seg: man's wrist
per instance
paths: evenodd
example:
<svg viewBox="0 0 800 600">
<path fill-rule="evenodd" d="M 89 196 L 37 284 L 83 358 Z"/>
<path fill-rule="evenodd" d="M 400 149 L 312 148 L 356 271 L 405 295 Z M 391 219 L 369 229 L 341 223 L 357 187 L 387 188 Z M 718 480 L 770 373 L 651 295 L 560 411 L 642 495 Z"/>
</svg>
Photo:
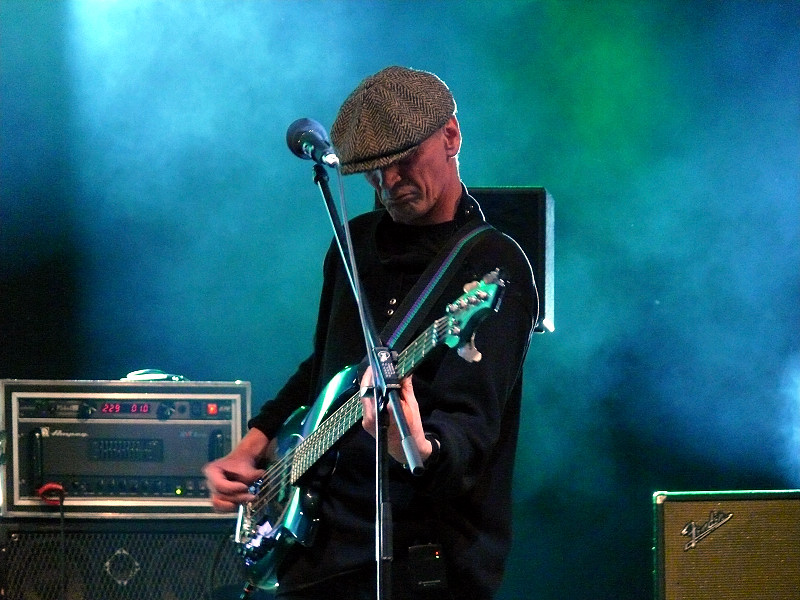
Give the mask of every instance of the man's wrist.
<svg viewBox="0 0 800 600">
<path fill-rule="evenodd" d="M 424 468 L 433 465 L 438 459 L 440 452 L 441 444 L 437 435 L 432 433 L 425 433 L 424 438 L 426 443 L 423 445 L 421 444 L 419 448 L 420 452 L 420 458 L 422 459 Z M 403 468 L 409 469 L 409 465 L 405 461 L 405 457 L 403 457 L 402 464 Z"/>
<path fill-rule="evenodd" d="M 425 439 L 429 442 L 431 449 L 430 454 L 423 460 L 423 464 L 426 468 L 436 463 L 438 460 L 441 448 L 441 443 L 437 435 L 433 433 L 425 433 Z"/>
</svg>

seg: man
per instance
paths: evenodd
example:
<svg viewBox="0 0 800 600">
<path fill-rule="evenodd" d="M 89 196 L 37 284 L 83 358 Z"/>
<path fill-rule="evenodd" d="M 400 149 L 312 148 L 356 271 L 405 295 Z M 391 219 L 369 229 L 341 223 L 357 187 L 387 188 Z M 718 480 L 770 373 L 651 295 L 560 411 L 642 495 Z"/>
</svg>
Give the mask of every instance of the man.
<svg viewBox="0 0 800 600">
<path fill-rule="evenodd" d="M 463 286 L 500 267 L 506 284 L 502 304 L 479 327 L 473 340 L 483 359 L 468 363 L 453 348 L 438 347 L 401 383 L 400 404 L 425 467 L 421 475 L 410 474 L 393 418 L 388 433 L 390 460 L 387 489 L 393 512 L 392 598 L 491 599 L 499 586 L 511 539 L 511 481 L 519 421 L 522 368 L 538 306 L 530 265 L 515 241 L 492 229 L 471 245 L 419 331 L 444 314 L 446 306 L 463 293 Z M 380 331 L 433 258 L 458 230 L 483 221 L 480 209 L 461 183 L 458 162 L 461 139 L 454 98 L 445 84 L 432 73 L 391 66 L 363 80 L 341 106 L 330 133 L 344 174 L 363 173 L 384 209 L 353 218 L 350 227 L 361 282 L 376 329 Z M 279 565 L 279 599 L 375 598 L 375 405 L 367 389 L 370 373 L 362 379 L 363 427 L 354 427 L 338 442 L 336 466 L 319 487 L 319 521 L 313 545 L 295 544 Z M 324 386 L 346 366 L 360 363 L 366 353 L 356 305 L 338 252 L 333 244 L 325 259 L 323 287 L 312 354 L 251 422 L 249 432 L 229 455 L 206 465 L 205 472 L 215 508 L 227 512 L 253 499 L 247 486 L 262 475 L 263 458 L 269 442 L 295 408 L 313 403 Z M 431 576 L 426 568 L 443 566 Z"/>
</svg>

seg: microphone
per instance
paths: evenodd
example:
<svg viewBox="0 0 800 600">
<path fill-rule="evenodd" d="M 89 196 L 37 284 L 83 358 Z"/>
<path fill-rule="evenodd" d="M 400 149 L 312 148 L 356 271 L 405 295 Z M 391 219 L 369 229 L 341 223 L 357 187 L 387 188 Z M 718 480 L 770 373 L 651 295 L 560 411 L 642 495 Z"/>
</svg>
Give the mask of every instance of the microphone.
<svg viewBox="0 0 800 600">
<path fill-rule="evenodd" d="M 326 131 L 320 123 L 312 119 L 302 118 L 292 122 L 287 131 L 286 138 L 289 149 L 297 156 L 304 159 L 311 159 L 318 163 L 333 167 L 339 165 L 339 160 L 333 150 Z"/>
</svg>

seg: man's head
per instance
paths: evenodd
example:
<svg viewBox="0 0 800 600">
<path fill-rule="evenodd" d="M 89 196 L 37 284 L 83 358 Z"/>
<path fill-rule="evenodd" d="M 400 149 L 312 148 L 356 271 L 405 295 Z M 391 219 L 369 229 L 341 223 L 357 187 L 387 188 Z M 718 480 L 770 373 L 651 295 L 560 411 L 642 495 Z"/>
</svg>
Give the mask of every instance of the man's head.
<svg viewBox="0 0 800 600">
<path fill-rule="evenodd" d="M 456 114 L 456 104 L 450 91 L 441 79 L 431 73 L 397 66 L 387 68 L 363 80 L 344 102 L 332 127 L 331 134 L 344 174 L 363 173 L 394 220 L 405 223 L 428 224 L 446 221 L 453 218 L 461 191 L 457 157 L 462 142 Z"/>
</svg>

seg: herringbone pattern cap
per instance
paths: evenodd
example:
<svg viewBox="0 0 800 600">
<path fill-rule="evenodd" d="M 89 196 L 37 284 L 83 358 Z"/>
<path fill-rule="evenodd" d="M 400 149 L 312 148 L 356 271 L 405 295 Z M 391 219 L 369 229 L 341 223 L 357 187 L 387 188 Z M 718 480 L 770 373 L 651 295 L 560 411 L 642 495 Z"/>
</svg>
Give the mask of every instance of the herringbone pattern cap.
<svg viewBox="0 0 800 600">
<path fill-rule="evenodd" d="M 363 80 L 344 102 L 338 113 L 331 130 L 331 138 L 339 158 L 343 174 L 358 173 L 382 168 L 408 155 L 423 141 L 444 125 L 456 111 L 456 103 L 450 90 L 440 78 L 429 72 L 392 65 Z"/>
</svg>

